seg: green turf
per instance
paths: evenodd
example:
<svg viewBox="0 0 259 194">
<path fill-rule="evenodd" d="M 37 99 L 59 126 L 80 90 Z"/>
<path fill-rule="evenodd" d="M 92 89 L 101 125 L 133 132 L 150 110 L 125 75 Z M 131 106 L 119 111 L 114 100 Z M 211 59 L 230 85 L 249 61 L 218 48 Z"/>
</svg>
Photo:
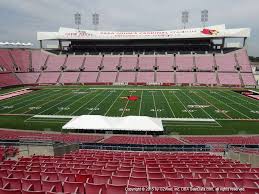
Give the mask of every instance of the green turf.
<svg viewBox="0 0 259 194">
<path fill-rule="evenodd" d="M 259 134 L 259 101 L 254 100 L 241 95 L 229 89 L 207 88 L 161 87 L 157 86 L 153 87 L 130 86 L 126 87 L 116 86 L 68 86 L 62 87 L 53 86 L 51 87 L 44 87 L 40 90 L 35 91 L 29 94 L 13 98 L 8 100 L 0 101 L 0 127 L 5 127 L 27 129 L 52 130 L 60 131 L 61 127 L 70 119 L 42 118 L 35 118 L 34 115 L 69 115 L 74 116 L 91 114 L 96 115 L 117 116 L 119 117 L 131 115 L 149 116 L 163 118 L 187 118 L 216 119 L 212 122 L 198 121 L 164 121 L 163 123 L 167 133 L 188 134 Z M 133 102 L 123 98 L 132 95 L 139 96 L 140 100 Z M 10 89 L 0 91 L 1 93 L 8 92 Z"/>
</svg>

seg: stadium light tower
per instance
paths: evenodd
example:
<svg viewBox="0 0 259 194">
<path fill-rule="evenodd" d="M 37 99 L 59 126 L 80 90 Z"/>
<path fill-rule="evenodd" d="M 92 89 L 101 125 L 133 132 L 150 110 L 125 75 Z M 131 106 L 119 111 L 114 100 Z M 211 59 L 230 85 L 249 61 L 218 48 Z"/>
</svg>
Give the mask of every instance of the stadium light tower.
<svg viewBox="0 0 259 194">
<path fill-rule="evenodd" d="M 77 26 L 77 27 L 79 31 L 79 27 L 81 24 L 81 14 L 78 12 L 74 14 L 75 23 Z"/>
<path fill-rule="evenodd" d="M 203 23 L 203 27 L 205 27 L 207 22 L 208 22 L 208 10 L 204 9 L 206 10 L 202 10 L 201 13 L 201 22 Z"/>
<path fill-rule="evenodd" d="M 189 12 L 187 11 L 183 11 L 182 14 L 182 22 L 184 26 L 184 30 L 186 27 L 187 22 L 188 24 L 189 18 Z"/>
<path fill-rule="evenodd" d="M 93 13 L 92 16 L 92 21 L 94 28 L 94 30 L 98 30 L 99 20 L 100 22 L 99 17 L 101 16 L 97 13 Z"/>
</svg>

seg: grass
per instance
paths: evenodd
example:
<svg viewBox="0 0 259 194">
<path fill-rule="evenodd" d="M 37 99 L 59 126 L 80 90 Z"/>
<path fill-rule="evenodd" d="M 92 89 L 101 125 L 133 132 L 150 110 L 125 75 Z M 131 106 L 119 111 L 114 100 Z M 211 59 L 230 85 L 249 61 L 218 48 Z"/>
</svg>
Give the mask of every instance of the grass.
<svg viewBox="0 0 259 194">
<path fill-rule="evenodd" d="M 229 89 L 207 88 L 163 87 L 156 86 L 154 87 L 130 86 L 126 87 L 116 86 L 58 86 L 52 86 L 50 87 L 42 87 L 41 89 L 25 95 L 16 97 L 8 100 L 0 101 L 0 127 L 5 128 L 48 130 L 60 131 L 62 126 L 70 119 L 42 118 L 35 118 L 34 115 L 69 115 L 74 116 L 91 114 L 96 115 L 117 116 L 119 117 L 133 115 L 147 116 L 163 118 L 180 118 L 171 122 L 170 120 L 163 121 L 164 128 L 168 134 L 208 135 L 243 134 L 259 134 L 259 101 L 254 100 L 241 95 Z M 199 121 L 182 121 L 181 118 L 208 119 L 216 120 L 211 122 Z M 138 101 L 129 101 L 122 97 L 132 96 L 132 95 L 140 97 Z M 0 91 L 2 93 L 8 92 L 10 89 Z"/>
</svg>

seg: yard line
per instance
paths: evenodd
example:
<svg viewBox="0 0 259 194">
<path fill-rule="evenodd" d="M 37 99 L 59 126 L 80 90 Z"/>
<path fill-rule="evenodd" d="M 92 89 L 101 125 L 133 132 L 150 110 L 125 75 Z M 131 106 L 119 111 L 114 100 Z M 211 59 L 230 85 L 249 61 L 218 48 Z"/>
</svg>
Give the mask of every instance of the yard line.
<svg viewBox="0 0 259 194">
<path fill-rule="evenodd" d="M 158 117 L 156 105 L 154 96 L 153 92 L 151 92 L 152 94 L 154 106 L 156 115 L 156 117 Z"/>
<path fill-rule="evenodd" d="M 45 109 L 42 111 L 36 114 L 40 114 L 39 115 L 56 106 L 72 98 L 73 96 L 74 98 L 74 95 L 70 97 L 65 100 L 62 101 L 46 109 Z M 58 99 L 71 94 L 71 92 L 68 93 L 64 95 L 58 96 L 58 97 L 46 102 L 47 103 L 44 103 L 40 105 L 41 107 L 44 106 L 44 105 L 54 101 Z M 29 110 L 27 111 L 23 112 L 26 113 L 31 111 L 33 110 Z"/>
<path fill-rule="evenodd" d="M 25 107 L 29 107 L 31 105 L 36 103 L 37 102 L 41 101 L 42 98 L 49 95 L 50 92 L 46 93 L 48 94 L 42 94 L 40 95 L 25 101 L 21 101 L 20 103 L 17 103 L 13 106 L 24 103 L 25 102 L 31 101 L 31 103 L 26 103 L 26 104 L 22 106 L 12 110 L 6 113 L 11 113 L 16 111 Z M 33 101 L 37 98 L 41 98 L 39 100 Z"/>
<path fill-rule="evenodd" d="M 165 98 L 168 105 L 174 117 L 175 117 L 175 115 L 169 103 L 169 102 L 164 93 L 162 89 L 161 91 L 164 97 Z"/>
<path fill-rule="evenodd" d="M 140 102 L 139 113 L 139 117 L 141 113 L 142 101 L 143 95 L 143 91 L 142 89 Z"/>
<path fill-rule="evenodd" d="M 129 99 L 128 99 L 126 104 L 121 115 L 121 117 L 122 117 L 124 113 L 129 102 Z M 132 93 L 133 92 L 130 92 L 130 97 Z"/>
<path fill-rule="evenodd" d="M 233 101 L 236 105 L 237 104 L 243 107 L 248 110 L 253 111 L 252 109 L 248 108 L 245 106 L 235 101 Z M 224 96 L 217 92 L 215 93 L 219 95 L 222 97 L 231 101 L 233 100 L 230 99 L 229 98 Z"/>
<path fill-rule="evenodd" d="M 183 92 L 181 91 L 179 92 L 181 92 L 187 97 L 196 105 L 197 105 L 197 102 L 195 101 Z M 205 108 L 201 108 L 203 112 L 209 116 L 209 117 L 213 119 L 213 117 L 209 114 L 208 113 L 208 112 L 203 109 Z M 196 96 L 195 92 L 194 93 Z"/>
<path fill-rule="evenodd" d="M 21 98 L 17 99 L 19 98 L 10 98 L 14 100 L 12 101 L 2 101 L 0 104 L 1 105 L 5 105 L 10 103 L 14 103 L 14 102 L 22 100 L 24 103 L 24 99 L 30 98 L 29 100 L 32 98 L 30 97 L 38 96 L 36 95 L 41 95 L 42 92 L 43 94 L 47 92 L 42 90 L 41 91 L 37 91 L 31 92 L 27 94 L 19 96 L 16 96 Z M 48 93 L 50 93 L 49 90 Z"/>
<path fill-rule="evenodd" d="M 173 93 L 173 94 L 183 106 L 185 109 L 189 114 L 193 119 L 194 117 L 188 110 L 182 101 L 178 98 L 176 94 Z"/>
<path fill-rule="evenodd" d="M 77 112 L 86 105 L 88 104 L 98 96 L 102 94 L 104 91 L 104 90 L 100 92 L 96 92 L 98 93 L 90 99 L 86 104 L 82 104 L 82 106 L 81 106 L 70 114 L 68 115 L 72 115 Z"/>
<path fill-rule="evenodd" d="M 25 100 L 24 100 L 20 98 L 19 97 L 19 102 L 17 103 L 15 103 L 14 102 L 16 102 L 18 99 L 14 99 L 15 101 L 13 102 L 13 101 L 7 101 L 6 103 L 2 104 L 0 104 L 0 106 L 5 106 L 9 104 L 13 105 L 14 106 L 21 104 L 25 102 L 27 102 L 33 100 L 33 99 L 41 97 L 50 94 L 48 93 L 52 93 L 48 91 L 46 94 L 45 92 L 42 94 L 37 93 L 35 94 L 29 95 L 29 94 L 23 97 L 29 98 L 31 99 Z M 14 103 L 15 104 L 11 104 L 13 103 Z M 1 110 L 4 108 L 0 109 Z M 27 107 L 27 104 L 26 105 Z"/>
<path fill-rule="evenodd" d="M 216 100 L 227 106 L 233 110 L 243 115 L 247 118 L 251 119 L 251 118 L 237 110 L 231 106 L 230 106 L 226 103 L 225 103 L 218 99 L 209 94 L 206 93 L 202 91 L 204 93 L 212 97 Z"/>
<path fill-rule="evenodd" d="M 204 100 L 215 108 L 217 109 L 215 110 L 219 110 L 219 107 L 218 109 L 215 105 L 211 103 L 207 100 L 201 96 L 198 96 L 196 93 L 196 95 Z M 231 119 L 234 119 L 226 113 L 223 112 L 224 115 Z M 197 90 L 201 92 L 203 91 L 199 90 Z M 206 93 L 206 95 L 207 95 L 207 94 Z"/>
<path fill-rule="evenodd" d="M 92 93 L 92 91 L 88 93 L 87 94 L 82 96 L 82 97 L 79 98 L 75 101 L 74 102 L 69 104 L 69 106 L 70 106 L 79 101 L 86 97 L 90 94 L 94 93 L 94 90 Z M 62 111 L 63 110 L 60 110 L 53 115 L 55 115 Z M 64 102 L 64 101 L 63 100 L 63 102 Z"/>
<path fill-rule="evenodd" d="M 123 90 L 117 97 L 111 105 L 104 115 L 105 116 L 106 116 L 112 107 L 117 101 L 118 99 L 125 90 Z"/>
<path fill-rule="evenodd" d="M 86 114 L 90 115 L 95 109 L 96 108 L 104 101 L 113 93 L 111 92 L 110 91 L 109 95 L 108 95 L 104 98 L 102 99 L 104 100 L 102 100 L 89 112 Z"/>
<path fill-rule="evenodd" d="M 231 109 L 233 109 L 240 113 L 246 117 L 250 119 L 252 119 L 250 117 L 239 111 L 234 108 Z M 228 100 L 233 101 L 228 98 L 222 95 L 217 92 L 216 93 L 216 94 Z M 240 105 L 245 108 L 251 111 L 253 111 L 251 109 L 247 108 L 244 106 L 234 101 L 233 100 L 234 103 Z M 227 104 L 229 106 L 226 102 L 225 104 Z M 231 105 L 231 107 L 232 107 L 232 106 Z"/>
<path fill-rule="evenodd" d="M 233 94 L 229 94 L 231 96 L 238 99 L 239 100 L 241 100 L 250 104 L 254 106 L 255 106 L 259 107 L 259 104 L 255 104 L 249 101 L 244 99 L 244 98 L 248 98 L 244 96 L 245 95 L 240 94 L 239 93 L 240 97 L 235 95 L 233 95 L 238 93 L 235 92 L 230 90 L 231 93 L 235 93 Z M 221 92 L 226 93 L 224 91 Z M 251 99 L 250 97 L 249 99 Z"/>
</svg>

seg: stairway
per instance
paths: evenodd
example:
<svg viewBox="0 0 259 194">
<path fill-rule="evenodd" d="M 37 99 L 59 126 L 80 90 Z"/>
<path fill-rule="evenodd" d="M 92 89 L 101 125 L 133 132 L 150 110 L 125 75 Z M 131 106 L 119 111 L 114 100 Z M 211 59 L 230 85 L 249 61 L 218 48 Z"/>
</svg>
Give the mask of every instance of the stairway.
<svg viewBox="0 0 259 194">
<path fill-rule="evenodd" d="M 40 78 L 43 72 L 42 70 L 39 76 L 36 81 L 36 83 L 39 83 Z"/>
<path fill-rule="evenodd" d="M 20 71 L 19 67 L 17 66 L 13 57 L 10 50 L 8 50 L 9 57 L 11 58 L 13 66 L 13 69 L 16 71 Z"/>
</svg>

